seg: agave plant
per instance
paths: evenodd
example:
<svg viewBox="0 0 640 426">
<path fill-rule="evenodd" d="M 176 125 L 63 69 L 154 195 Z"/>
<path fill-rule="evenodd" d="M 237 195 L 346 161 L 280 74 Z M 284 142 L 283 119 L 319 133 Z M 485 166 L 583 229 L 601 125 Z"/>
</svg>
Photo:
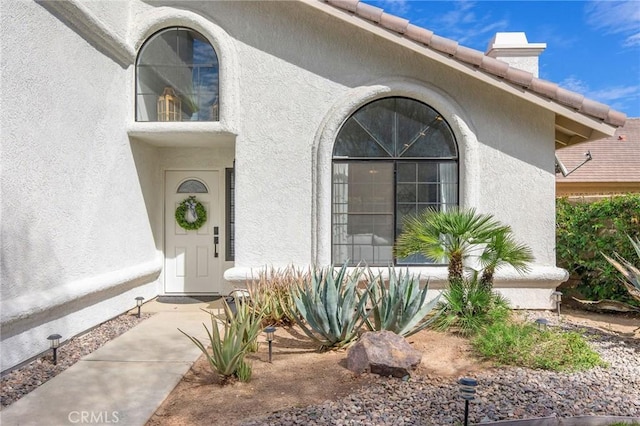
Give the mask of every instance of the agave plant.
<svg viewBox="0 0 640 426">
<path fill-rule="evenodd" d="M 247 365 L 244 361 L 245 356 L 255 343 L 262 329 L 261 324 L 262 314 L 255 311 L 249 304 L 236 302 L 237 311 L 234 316 L 227 302 L 223 301 L 226 317 L 222 318 L 210 311 L 203 310 L 211 315 L 211 331 L 203 324 L 207 332 L 212 352 L 210 355 L 205 344 L 196 337 L 189 335 L 182 330 L 177 329 L 190 339 L 205 355 L 212 370 L 222 376 L 226 381 L 233 376 L 251 377 L 247 370 Z M 222 325 L 224 333 L 219 332 Z M 240 374 L 237 373 L 240 368 Z"/>
<path fill-rule="evenodd" d="M 406 337 L 410 336 L 427 327 L 432 323 L 436 316 L 425 319 L 432 311 L 438 302 L 440 294 L 430 301 L 427 300 L 428 282 L 421 290 L 419 277 L 402 272 L 396 273 L 395 268 L 389 268 L 389 279 L 387 285 L 380 272 L 376 275 L 369 269 L 370 284 L 368 290 L 372 307 L 369 313 L 362 313 L 366 326 L 373 331 L 387 330 Z"/>
<path fill-rule="evenodd" d="M 611 265 L 612 265 L 622 274 L 624 278 L 622 281 L 629 294 L 636 300 L 640 301 L 640 269 L 616 253 L 613 254 L 614 258 L 608 256 L 603 253 L 603 255 Z M 627 235 L 638 256 L 640 261 L 640 239 L 634 239 Z"/>
<path fill-rule="evenodd" d="M 356 339 L 358 330 L 365 320 L 360 315 L 367 300 L 367 291 L 359 292 L 357 287 L 363 271 L 359 268 L 348 274 L 347 265 L 344 265 L 337 271 L 333 266 L 323 269 L 314 268 L 309 274 L 308 278 L 297 285 L 293 295 L 294 302 L 304 322 L 296 317 L 296 321 L 307 336 L 321 344 L 321 349 L 338 348 L 346 346 Z"/>
</svg>

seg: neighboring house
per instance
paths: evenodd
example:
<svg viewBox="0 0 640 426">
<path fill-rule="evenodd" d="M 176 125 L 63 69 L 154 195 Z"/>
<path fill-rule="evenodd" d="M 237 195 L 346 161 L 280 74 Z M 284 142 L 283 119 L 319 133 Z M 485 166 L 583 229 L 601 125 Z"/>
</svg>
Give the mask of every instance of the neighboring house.
<svg viewBox="0 0 640 426">
<path fill-rule="evenodd" d="M 596 199 L 608 196 L 632 193 L 640 193 L 640 118 L 628 118 L 624 126 L 617 129 L 613 136 L 557 149 L 556 155 L 569 172 L 586 160 L 585 154 L 590 152 L 592 159 L 567 176 L 556 174 L 556 193 L 558 197 L 577 197 L 587 199 Z"/>
<path fill-rule="evenodd" d="M 568 275 L 555 265 L 554 147 L 607 137 L 625 122 L 625 115 L 537 77 L 537 58 L 545 44 L 528 42 L 522 33 L 497 35 L 487 54 L 465 47 L 359 1 L 291 1 L 42 1 L 8 0 L 1 3 L 2 77 L 2 371 L 48 348 L 46 336 L 57 332 L 65 339 L 132 308 L 136 296 L 228 293 L 266 265 L 299 267 L 364 262 L 372 266 L 401 265 L 429 280 L 433 292 L 446 284 L 447 267 L 393 257 L 392 244 L 401 230 L 403 216 L 426 208 L 473 207 L 511 225 L 518 239 L 531 247 L 536 258 L 528 275 L 499 270 L 495 286 L 519 308 L 551 308 L 551 293 Z M 195 195 L 198 218 L 182 202 Z"/>
</svg>

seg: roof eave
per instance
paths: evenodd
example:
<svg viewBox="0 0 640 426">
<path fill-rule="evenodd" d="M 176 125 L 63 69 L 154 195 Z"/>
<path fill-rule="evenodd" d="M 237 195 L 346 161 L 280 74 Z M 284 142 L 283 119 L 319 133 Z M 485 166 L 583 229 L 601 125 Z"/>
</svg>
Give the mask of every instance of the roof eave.
<svg viewBox="0 0 640 426">
<path fill-rule="evenodd" d="M 426 57 L 509 93 L 515 96 L 539 106 L 554 113 L 556 117 L 555 125 L 556 129 L 555 145 L 560 147 L 602 138 L 612 136 L 618 126 L 607 124 L 603 120 L 588 116 L 573 108 L 562 104 L 556 101 L 528 91 L 526 86 L 519 86 L 495 75 L 482 70 L 477 66 L 462 62 L 449 55 L 435 50 L 417 42 L 403 37 L 399 33 L 391 31 L 371 21 L 365 20 L 342 9 L 338 9 L 322 1 L 314 0 L 297 0 L 311 7 L 378 36 L 409 49 Z"/>
</svg>

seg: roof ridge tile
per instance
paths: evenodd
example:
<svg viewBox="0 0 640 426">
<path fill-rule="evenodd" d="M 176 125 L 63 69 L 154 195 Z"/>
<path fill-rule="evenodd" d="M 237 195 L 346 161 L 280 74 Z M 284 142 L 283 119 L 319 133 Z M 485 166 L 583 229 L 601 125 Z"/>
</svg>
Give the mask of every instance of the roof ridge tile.
<svg viewBox="0 0 640 426">
<path fill-rule="evenodd" d="M 479 67 L 482 63 L 483 57 L 485 56 L 481 51 L 467 47 L 462 45 L 458 45 L 457 49 L 454 55 L 456 57 L 475 66 Z"/>
<path fill-rule="evenodd" d="M 534 75 L 530 72 L 513 67 L 509 67 L 506 74 L 505 78 L 526 88 L 531 87 L 534 78 Z"/>
<path fill-rule="evenodd" d="M 405 33 L 409 24 L 409 20 L 387 13 L 382 13 L 380 20 L 380 25 L 392 31 L 399 32 L 397 33 L 403 34 Z"/>
<path fill-rule="evenodd" d="M 550 81 L 538 78 L 534 78 L 531 83 L 531 89 L 535 92 L 544 96 L 551 98 L 555 98 L 557 90 L 559 86 L 558 84 Z"/>
<path fill-rule="evenodd" d="M 609 111 L 605 120 L 608 123 L 618 126 L 622 126 L 626 123 L 627 117 L 625 113 L 611 109 L 609 109 Z"/>
<path fill-rule="evenodd" d="M 433 31 L 431 31 L 422 27 L 417 26 L 413 24 L 409 23 L 406 30 L 405 35 L 410 40 L 429 46 L 431 43 L 431 39 L 434 35 Z"/>
<path fill-rule="evenodd" d="M 606 119 L 608 113 L 610 109 L 607 105 L 590 99 L 585 98 L 582 103 L 580 110 L 580 112 L 602 119 Z"/>
<path fill-rule="evenodd" d="M 458 42 L 438 35 L 434 33 L 431 39 L 430 47 L 431 47 L 439 51 L 447 54 L 452 56 L 455 55 L 456 51 L 458 47 Z"/>
<path fill-rule="evenodd" d="M 482 59 L 482 64 L 481 62 L 480 68 L 500 77 L 506 77 L 508 68 L 509 68 L 509 64 L 492 57 L 484 55 Z"/>
<path fill-rule="evenodd" d="M 356 10 L 357 6 L 360 1 L 361 0 L 326 0 L 326 2 L 332 5 L 351 12 L 356 12 Z"/>
<path fill-rule="evenodd" d="M 585 99 L 584 95 L 565 89 L 561 87 L 557 87 L 555 99 L 559 102 L 566 105 L 578 110 L 581 108 L 584 99 Z"/>
<path fill-rule="evenodd" d="M 361 1 L 357 3 L 355 13 L 359 16 L 377 23 L 379 23 L 384 10 Z"/>
</svg>

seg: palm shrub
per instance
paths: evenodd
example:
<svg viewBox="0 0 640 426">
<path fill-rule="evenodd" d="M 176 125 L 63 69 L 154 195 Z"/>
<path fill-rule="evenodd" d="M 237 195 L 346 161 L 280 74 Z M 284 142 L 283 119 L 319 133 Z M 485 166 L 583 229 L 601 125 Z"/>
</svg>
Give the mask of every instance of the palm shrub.
<svg viewBox="0 0 640 426">
<path fill-rule="evenodd" d="M 520 273 L 525 273 L 529 271 L 529 263 L 534 260 L 532 251 L 527 245 L 518 243 L 514 238 L 510 229 L 505 227 L 495 231 L 490 235 L 485 247 L 479 259 L 482 270 L 480 281 L 481 285 L 489 289 L 493 288 L 493 279 L 495 271 L 501 267 L 506 266 L 510 266 Z"/>
<path fill-rule="evenodd" d="M 227 303 L 223 300 L 224 307 L 226 314 L 225 318 L 219 317 L 211 311 L 204 311 L 210 314 L 211 324 L 211 330 L 203 324 L 208 336 L 212 351 L 209 353 L 205 344 L 196 337 L 190 335 L 179 329 L 181 333 L 188 337 L 204 354 L 208 361 L 212 371 L 222 376 L 225 382 L 234 376 L 248 380 L 251 376 L 251 367 L 244 360 L 246 354 L 255 343 L 262 329 L 261 324 L 262 314 L 254 309 L 248 304 L 236 301 L 237 313 L 233 315 Z M 223 334 L 219 333 L 221 325 L 224 329 Z"/>
<path fill-rule="evenodd" d="M 358 268 L 348 274 L 347 266 L 343 265 L 339 270 L 331 266 L 325 269 L 313 268 L 306 279 L 297 284 L 293 293 L 293 299 L 296 307 L 304 322 L 295 316 L 295 320 L 307 336 L 321 344 L 321 349 L 338 348 L 346 346 L 357 338 L 358 329 L 362 326 L 364 319 L 360 314 L 367 301 L 368 291 L 358 292 L 358 284 L 362 276 L 362 270 Z"/>
<path fill-rule="evenodd" d="M 401 271 L 397 273 L 394 268 L 389 268 L 389 278 L 386 284 L 380 272 L 375 276 L 371 270 L 368 271 L 370 285 L 367 287 L 372 311 L 362 313 L 367 329 L 374 331 L 387 330 L 406 337 L 410 336 L 425 328 L 431 324 L 435 318 L 433 315 L 427 318 L 431 314 L 439 299 L 440 295 L 429 301 L 427 300 L 428 282 L 421 290 L 419 277 Z"/>
<path fill-rule="evenodd" d="M 623 284 L 631 296 L 639 302 L 640 302 L 640 268 L 634 265 L 618 254 L 614 252 L 612 258 L 603 253 L 603 255 L 611 265 L 612 265 L 623 275 L 624 279 L 621 280 Z M 627 235 L 640 261 L 640 239 L 634 239 Z"/>
<path fill-rule="evenodd" d="M 247 287 L 253 304 L 256 308 L 263 312 L 263 322 L 272 325 L 290 325 L 295 323 L 295 319 L 298 315 L 293 298 L 292 294 L 296 284 L 304 280 L 305 276 L 302 272 L 290 266 L 284 269 L 266 269 L 260 272 L 257 280 L 253 280 L 247 283 Z"/>
<path fill-rule="evenodd" d="M 395 251 L 397 256 L 404 257 L 418 252 L 430 258 L 448 262 L 448 272 L 449 288 L 445 291 L 440 308 L 442 315 L 437 318 L 437 325 L 441 330 L 455 327 L 463 334 L 473 334 L 494 318 L 507 315 L 508 307 L 506 300 L 492 291 L 495 271 L 500 268 L 509 265 L 521 273 L 528 272 L 528 264 L 534 259 L 530 248 L 515 241 L 510 227 L 502 224 L 489 214 L 479 214 L 473 209 L 455 209 L 446 211 L 427 210 L 419 215 L 405 219 L 403 231 L 396 242 Z M 470 277 L 464 276 L 464 261 L 472 255 L 477 255 L 482 271 L 473 271 Z"/>
<path fill-rule="evenodd" d="M 473 209 L 456 209 L 445 211 L 439 211 L 432 209 L 427 209 L 422 213 L 416 216 L 410 216 L 405 219 L 403 226 L 403 231 L 397 240 L 394 250 L 398 257 L 405 257 L 415 254 L 420 254 L 438 261 L 448 262 L 449 279 L 463 279 L 463 261 L 470 256 L 475 248 L 479 245 L 488 243 L 493 235 L 500 232 L 507 233 L 511 228 L 501 224 L 489 214 L 479 214 Z"/>
<path fill-rule="evenodd" d="M 440 313 L 435 322 L 436 329 L 443 330 L 454 329 L 463 335 L 471 335 L 476 333 L 484 327 L 492 323 L 506 319 L 509 314 L 509 308 L 508 301 L 481 283 L 478 272 L 474 270 L 471 276 L 450 280 L 449 287 L 443 294 L 444 301 L 440 306 Z"/>
</svg>

